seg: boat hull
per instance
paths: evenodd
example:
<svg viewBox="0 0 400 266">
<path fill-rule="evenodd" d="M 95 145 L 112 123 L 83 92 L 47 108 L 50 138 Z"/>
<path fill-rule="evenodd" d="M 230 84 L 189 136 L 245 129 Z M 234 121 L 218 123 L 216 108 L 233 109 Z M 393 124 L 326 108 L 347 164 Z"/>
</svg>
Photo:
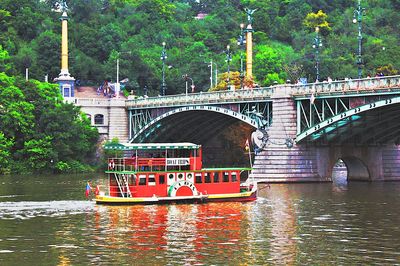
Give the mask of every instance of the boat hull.
<svg viewBox="0 0 400 266">
<path fill-rule="evenodd" d="M 165 197 L 121 197 L 101 196 L 99 195 L 94 199 L 97 204 L 116 205 L 136 205 L 159 204 L 184 203 L 195 203 L 218 202 L 228 202 L 232 201 L 237 202 L 244 202 L 253 201 L 257 199 L 257 191 L 246 191 L 246 192 L 226 194 L 203 195 L 193 196 L 187 196 Z"/>
</svg>

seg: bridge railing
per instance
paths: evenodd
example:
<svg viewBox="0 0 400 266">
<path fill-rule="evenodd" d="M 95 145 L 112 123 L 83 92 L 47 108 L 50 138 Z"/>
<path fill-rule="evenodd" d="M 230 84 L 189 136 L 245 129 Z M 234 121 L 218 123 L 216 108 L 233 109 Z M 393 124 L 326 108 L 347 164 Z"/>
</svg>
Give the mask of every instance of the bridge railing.
<svg viewBox="0 0 400 266">
<path fill-rule="evenodd" d="M 201 104 L 234 102 L 265 99 L 272 95 L 272 88 L 258 88 L 256 89 L 230 91 L 206 92 L 195 93 L 191 93 L 187 95 L 183 94 L 177 95 L 171 95 L 156 97 L 141 98 L 133 99 L 128 99 L 126 102 L 127 107 L 144 107 L 167 106 L 187 105 L 196 104 Z"/>
<path fill-rule="evenodd" d="M 400 88 L 400 76 L 387 76 L 385 77 L 376 77 L 361 79 L 350 79 L 346 80 L 336 81 L 327 82 L 327 81 L 316 83 L 301 85 L 292 85 L 292 94 L 295 96 L 307 94 L 318 93 L 323 93 L 348 92 L 367 91 L 371 91 L 388 90 L 396 88 Z"/>
<path fill-rule="evenodd" d="M 88 106 L 92 107 L 99 106 L 124 106 L 125 104 L 126 99 L 120 98 L 110 98 L 112 99 L 104 98 L 105 99 L 99 98 L 72 98 L 68 99 L 68 98 L 64 100 L 70 103 L 72 103 L 78 106 Z"/>
</svg>

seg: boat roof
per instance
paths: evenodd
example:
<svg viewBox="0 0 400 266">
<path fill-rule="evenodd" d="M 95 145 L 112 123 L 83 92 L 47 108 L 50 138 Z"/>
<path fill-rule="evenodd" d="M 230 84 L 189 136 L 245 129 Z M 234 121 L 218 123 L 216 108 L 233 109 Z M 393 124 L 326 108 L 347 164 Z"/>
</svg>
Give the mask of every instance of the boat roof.
<svg viewBox="0 0 400 266">
<path fill-rule="evenodd" d="M 201 145 L 199 145 L 187 142 L 184 142 L 180 143 L 108 143 L 104 145 L 104 149 L 107 150 L 151 150 L 180 149 L 197 149 L 201 147 Z"/>
</svg>

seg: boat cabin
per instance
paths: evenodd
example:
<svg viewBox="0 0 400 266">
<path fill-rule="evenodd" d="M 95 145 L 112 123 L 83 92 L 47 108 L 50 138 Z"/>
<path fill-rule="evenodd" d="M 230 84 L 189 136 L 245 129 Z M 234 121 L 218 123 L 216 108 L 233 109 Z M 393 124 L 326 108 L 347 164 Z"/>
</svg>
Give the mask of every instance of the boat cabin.
<svg viewBox="0 0 400 266">
<path fill-rule="evenodd" d="M 202 151 L 201 146 L 191 143 L 155 143 L 115 144 L 111 143 L 104 146 L 105 150 L 113 150 L 116 155 L 108 159 L 108 167 L 107 171 L 109 182 L 109 195 L 113 197 L 144 197 L 171 197 L 205 195 L 219 194 L 240 193 L 241 190 L 240 185 L 241 174 L 251 169 L 245 168 L 202 168 Z"/>
</svg>

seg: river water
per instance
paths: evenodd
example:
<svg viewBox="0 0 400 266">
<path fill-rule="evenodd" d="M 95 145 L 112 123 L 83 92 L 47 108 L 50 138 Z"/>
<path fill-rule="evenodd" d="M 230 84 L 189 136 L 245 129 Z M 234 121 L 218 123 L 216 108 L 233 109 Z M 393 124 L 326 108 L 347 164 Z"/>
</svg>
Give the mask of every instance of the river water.
<svg viewBox="0 0 400 266">
<path fill-rule="evenodd" d="M 71 175 L 67 176 L 10 176 L 0 177 L 0 265 L 235 265 L 379 265 L 400 265 L 400 183 L 347 183 L 345 179 L 333 183 L 279 184 L 261 186 L 258 201 L 250 203 L 214 203 L 194 205 L 130 206 L 98 206 L 84 198 L 85 182 L 90 178 L 94 184 L 104 182 L 104 177 Z"/>
</svg>

